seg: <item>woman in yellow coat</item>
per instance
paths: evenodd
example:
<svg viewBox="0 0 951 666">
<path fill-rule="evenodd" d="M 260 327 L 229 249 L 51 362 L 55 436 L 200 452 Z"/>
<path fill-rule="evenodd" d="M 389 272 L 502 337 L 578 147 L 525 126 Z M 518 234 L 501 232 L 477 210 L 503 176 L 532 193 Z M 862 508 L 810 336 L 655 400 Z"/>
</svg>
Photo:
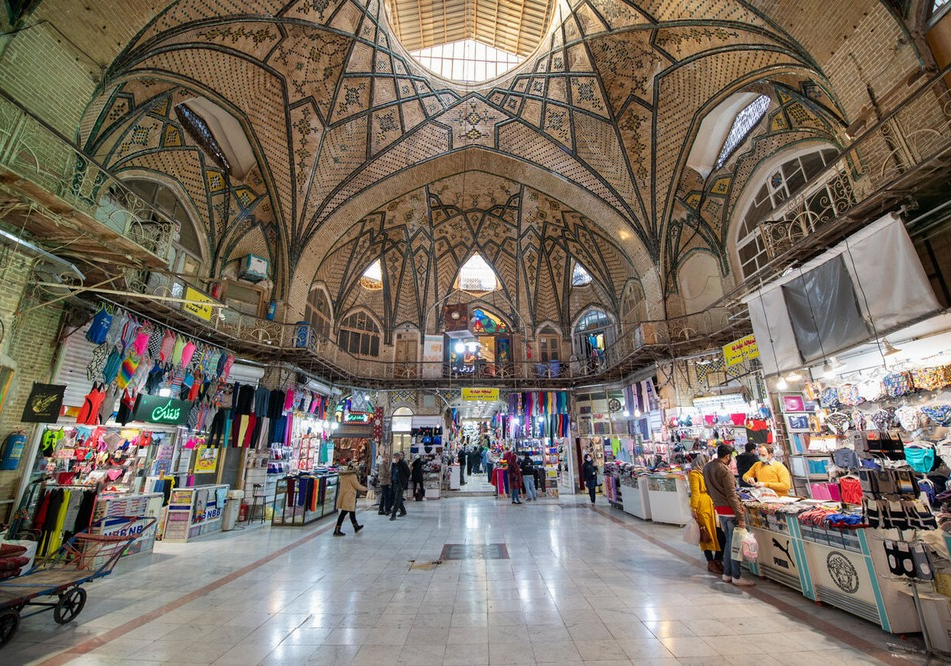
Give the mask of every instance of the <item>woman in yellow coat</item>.
<svg viewBox="0 0 951 666">
<path fill-rule="evenodd" d="M 333 536 L 345 536 L 341 529 L 342 524 L 346 516 L 349 515 L 355 533 L 363 529 L 363 525 L 358 524 L 355 511 L 358 491 L 367 492 L 367 488 L 359 483 L 356 472 L 356 468 L 352 463 L 339 471 L 339 476 L 336 503 L 336 508 L 340 511 Z"/>
<path fill-rule="evenodd" d="M 708 571 L 720 575 L 723 571 L 723 552 L 720 545 L 723 539 L 722 531 L 717 527 L 717 518 L 712 499 L 707 492 L 702 470 L 709 460 L 706 454 L 701 453 L 694 458 L 690 472 L 688 476 L 690 491 L 690 503 L 692 514 L 697 521 L 701 529 L 701 536 L 700 547 L 703 551 L 706 558 Z"/>
</svg>

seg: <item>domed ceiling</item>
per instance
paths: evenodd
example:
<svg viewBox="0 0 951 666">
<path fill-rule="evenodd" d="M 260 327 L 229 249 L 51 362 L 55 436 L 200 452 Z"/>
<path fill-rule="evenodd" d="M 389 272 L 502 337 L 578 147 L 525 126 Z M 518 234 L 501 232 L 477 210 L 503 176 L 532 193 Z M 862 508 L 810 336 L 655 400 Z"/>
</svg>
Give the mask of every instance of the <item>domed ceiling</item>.
<svg viewBox="0 0 951 666">
<path fill-rule="evenodd" d="M 206 272 L 216 276 L 227 262 L 251 251 L 271 258 L 277 296 L 299 311 L 314 279 L 326 282 L 341 312 L 354 297 L 352 287 L 375 253 L 385 261 L 387 279 L 394 281 L 385 308 L 392 320 L 423 324 L 426 312 L 450 291 L 455 269 L 475 247 L 496 265 L 509 300 L 527 322 L 568 320 L 565 274 L 574 258 L 593 274 L 606 306 L 615 307 L 628 280 L 642 284 L 650 318 L 663 318 L 665 297 L 677 289 L 676 270 L 692 252 L 716 256 L 721 278 L 730 279 L 726 222 L 733 195 L 755 168 L 755 159 L 740 170 L 745 156 L 770 154 L 797 140 L 833 141 L 849 111 L 839 106 L 813 52 L 812 28 L 793 21 L 796 3 L 730 0 L 666 1 L 583 0 L 555 5 L 552 27 L 533 55 L 505 76 L 474 89 L 432 78 L 394 38 L 379 0 L 179 0 L 155 17 L 115 60 L 80 129 L 82 145 L 120 173 L 153 175 L 174 181 L 205 228 Z M 703 177 L 687 165 L 705 115 L 738 90 L 765 92 L 772 100 L 760 143 L 745 145 L 723 170 Z M 255 157 L 253 166 L 240 179 L 211 161 L 182 128 L 176 106 L 198 97 L 213 103 L 236 119 Z M 835 17 L 828 27 L 849 34 L 851 18 Z M 887 12 L 877 1 L 859 1 L 870 12 Z"/>
</svg>

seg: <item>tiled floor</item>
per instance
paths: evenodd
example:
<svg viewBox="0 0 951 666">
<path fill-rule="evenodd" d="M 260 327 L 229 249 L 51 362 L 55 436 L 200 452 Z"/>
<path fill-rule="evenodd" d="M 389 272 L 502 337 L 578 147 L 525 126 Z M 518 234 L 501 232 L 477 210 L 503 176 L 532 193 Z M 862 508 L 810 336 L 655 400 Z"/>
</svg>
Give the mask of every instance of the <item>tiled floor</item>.
<svg viewBox="0 0 951 666">
<path fill-rule="evenodd" d="M 914 663 L 883 650 L 891 638 L 870 624 L 833 609 L 820 608 L 777 585 L 762 581 L 751 595 L 722 583 L 699 566 L 698 553 L 680 541 L 680 529 L 641 522 L 602 505 L 564 511 L 564 504 L 584 504 L 582 497 L 513 505 L 493 498 L 457 498 L 406 504 L 410 515 L 393 523 L 372 511 L 359 515 L 366 528 L 359 535 L 333 539 L 328 520 L 302 529 L 259 527 L 215 536 L 190 544 L 158 544 L 151 558 L 123 562 L 113 576 L 89 585 L 89 603 L 74 624 L 57 626 L 48 613 L 24 620 L 18 635 L 0 653 L 2 664 L 396 664 L 637 664 L 641 666 L 742 664 L 783 665 Z M 505 543 L 510 558 L 450 560 L 433 568 L 411 567 L 437 560 L 446 544 Z"/>
</svg>

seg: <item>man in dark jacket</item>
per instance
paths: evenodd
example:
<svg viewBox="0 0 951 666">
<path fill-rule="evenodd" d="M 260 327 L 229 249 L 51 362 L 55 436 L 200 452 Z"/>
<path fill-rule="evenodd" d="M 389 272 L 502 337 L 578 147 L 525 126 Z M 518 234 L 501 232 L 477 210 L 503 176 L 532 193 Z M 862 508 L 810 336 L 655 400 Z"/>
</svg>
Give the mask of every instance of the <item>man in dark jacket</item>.
<svg viewBox="0 0 951 666">
<path fill-rule="evenodd" d="M 405 461 L 402 452 L 396 452 L 393 459 L 391 479 L 391 484 L 393 496 L 393 500 L 390 519 L 392 521 L 396 520 L 397 516 L 406 516 L 406 510 L 404 505 L 403 494 L 408 485 L 410 477 L 410 470 L 409 466 Z"/>
<path fill-rule="evenodd" d="M 720 445 L 717 449 L 717 458 L 703 466 L 703 475 L 707 490 L 712 500 L 724 534 L 724 556 L 723 563 L 724 571 L 722 578 L 724 582 L 732 582 L 735 586 L 745 587 L 754 586 L 753 582 L 741 578 L 741 562 L 732 558 L 731 550 L 734 528 L 745 528 L 745 512 L 736 489 L 736 480 L 729 467 L 733 451 L 732 446 Z"/>
<path fill-rule="evenodd" d="M 465 477 L 466 467 L 468 456 L 467 457 L 466 447 L 460 446 L 458 453 L 457 459 L 459 466 L 460 486 L 466 484 Z"/>
<path fill-rule="evenodd" d="M 420 456 L 417 456 L 413 461 L 411 468 L 411 479 L 413 483 L 413 494 L 415 501 L 422 501 L 425 494 L 424 485 L 424 474 L 423 470 L 424 464 Z"/>
<path fill-rule="evenodd" d="M 737 456 L 736 460 L 737 466 L 737 472 L 740 482 L 740 487 L 751 487 L 751 484 L 743 480 L 743 477 L 759 459 L 756 450 L 756 444 L 752 442 L 748 442 L 745 446 L 745 452 Z"/>
</svg>

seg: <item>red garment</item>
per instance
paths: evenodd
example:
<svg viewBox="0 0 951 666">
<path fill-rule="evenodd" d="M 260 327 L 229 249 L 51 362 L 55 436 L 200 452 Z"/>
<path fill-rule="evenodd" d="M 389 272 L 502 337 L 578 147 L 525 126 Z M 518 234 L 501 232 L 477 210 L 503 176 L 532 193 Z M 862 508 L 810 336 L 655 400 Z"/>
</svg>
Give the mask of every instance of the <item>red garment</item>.
<svg viewBox="0 0 951 666">
<path fill-rule="evenodd" d="M 841 501 L 845 503 L 858 505 L 862 503 L 863 494 L 861 487 L 861 483 L 859 479 L 850 477 L 843 477 L 839 479 L 839 484 L 841 496 Z"/>
<path fill-rule="evenodd" d="M 254 414 L 250 414 L 243 418 L 247 418 L 247 428 L 244 434 L 243 444 L 242 442 L 241 447 L 247 448 L 251 446 L 252 441 L 252 437 L 254 433 L 257 418 Z"/>
<path fill-rule="evenodd" d="M 85 398 L 76 421 L 78 425 L 98 425 L 100 409 L 105 397 L 105 391 L 94 386 Z"/>
<path fill-rule="evenodd" d="M 509 487 L 510 491 L 513 489 L 523 490 L 523 484 L 521 472 L 518 463 L 516 455 L 511 451 L 506 451 L 503 457 L 503 461 L 506 463 L 509 480 Z"/>
</svg>

